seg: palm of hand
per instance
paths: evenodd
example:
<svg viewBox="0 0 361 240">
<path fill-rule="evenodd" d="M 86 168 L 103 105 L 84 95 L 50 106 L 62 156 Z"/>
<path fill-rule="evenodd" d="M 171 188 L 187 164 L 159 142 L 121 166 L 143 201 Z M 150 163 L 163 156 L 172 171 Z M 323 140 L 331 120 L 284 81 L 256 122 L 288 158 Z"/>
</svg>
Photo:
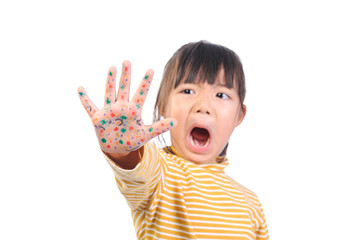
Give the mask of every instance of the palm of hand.
<svg viewBox="0 0 361 240">
<path fill-rule="evenodd" d="M 148 70 L 131 102 L 129 102 L 130 74 L 130 62 L 123 62 L 123 69 L 117 98 L 115 91 L 115 84 L 116 68 L 112 66 L 109 70 L 106 86 L 105 103 L 103 108 L 98 110 L 89 98 L 82 87 L 78 88 L 78 92 L 82 103 L 91 118 L 102 150 L 109 153 L 124 153 L 138 149 L 154 137 L 167 131 L 174 126 L 173 119 L 166 119 L 153 124 L 149 126 L 145 126 L 141 117 L 142 108 L 152 80 L 153 74 L 153 70 Z"/>
</svg>

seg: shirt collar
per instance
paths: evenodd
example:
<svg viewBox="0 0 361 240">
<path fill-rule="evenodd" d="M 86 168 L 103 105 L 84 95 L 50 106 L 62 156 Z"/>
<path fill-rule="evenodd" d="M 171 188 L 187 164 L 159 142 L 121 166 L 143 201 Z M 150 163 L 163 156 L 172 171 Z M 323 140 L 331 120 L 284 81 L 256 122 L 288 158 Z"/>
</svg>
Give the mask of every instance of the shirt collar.
<svg viewBox="0 0 361 240">
<path fill-rule="evenodd" d="M 229 162 L 227 158 L 218 156 L 216 160 L 216 163 L 206 164 L 196 164 L 197 166 L 214 171 L 224 171 L 225 167 L 229 166 Z M 180 158 L 184 159 L 175 149 L 173 146 L 171 146 L 163 148 L 164 151 L 170 154 L 173 154 Z"/>
</svg>

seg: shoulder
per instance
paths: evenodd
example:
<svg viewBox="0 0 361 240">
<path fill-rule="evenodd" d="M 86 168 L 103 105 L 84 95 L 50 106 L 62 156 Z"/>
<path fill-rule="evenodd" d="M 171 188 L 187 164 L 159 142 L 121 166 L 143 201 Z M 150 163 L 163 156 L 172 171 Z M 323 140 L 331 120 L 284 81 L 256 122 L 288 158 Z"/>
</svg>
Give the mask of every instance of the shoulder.
<svg viewBox="0 0 361 240">
<path fill-rule="evenodd" d="M 227 175 L 231 183 L 241 192 L 244 197 L 245 201 L 251 206 L 261 210 L 262 209 L 261 204 L 258 197 L 256 193 L 248 188 L 240 184 L 236 181 Z"/>
<path fill-rule="evenodd" d="M 253 224 L 256 229 L 266 225 L 266 222 L 263 209 L 258 197 L 255 192 L 254 192 L 248 188 L 240 184 L 233 179 L 228 176 L 230 180 L 234 185 L 242 194 L 247 205 L 250 211 L 249 212 Z"/>
</svg>

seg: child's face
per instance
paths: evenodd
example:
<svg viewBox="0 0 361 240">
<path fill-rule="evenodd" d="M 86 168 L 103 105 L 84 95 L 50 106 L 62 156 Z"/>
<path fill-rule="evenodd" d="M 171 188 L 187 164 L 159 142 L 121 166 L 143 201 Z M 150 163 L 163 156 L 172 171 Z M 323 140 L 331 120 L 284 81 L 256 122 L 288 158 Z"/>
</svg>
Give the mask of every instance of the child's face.
<svg viewBox="0 0 361 240">
<path fill-rule="evenodd" d="M 233 131 L 243 120 L 246 110 L 244 105 L 244 112 L 241 111 L 241 106 L 238 94 L 235 88 L 231 89 L 226 87 L 223 73 L 221 70 L 217 80 L 213 85 L 206 83 L 182 83 L 175 89 L 171 90 L 164 114 L 167 117 L 171 117 L 177 120 L 177 126 L 171 130 L 171 137 L 172 145 L 179 154 L 184 158 L 192 162 L 199 164 L 203 164 L 214 163 L 226 145 Z"/>
</svg>

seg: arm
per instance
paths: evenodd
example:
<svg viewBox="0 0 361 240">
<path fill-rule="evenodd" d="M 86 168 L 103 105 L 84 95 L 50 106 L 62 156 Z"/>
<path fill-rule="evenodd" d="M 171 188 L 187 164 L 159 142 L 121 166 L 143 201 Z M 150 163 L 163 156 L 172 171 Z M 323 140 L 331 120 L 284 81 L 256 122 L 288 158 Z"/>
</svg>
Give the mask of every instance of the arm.
<svg viewBox="0 0 361 240">
<path fill-rule="evenodd" d="M 123 169 L 130 170 L 135 168 L 139 162 L 140 162 L 143 150 L 143 147 L 139 149 L 128 153 L 128 154 L 124 156 L 123 154 L 112 154 L 104 152 L 106 156 L 110 159 L 118 166 Z"/>
<path fill-rule="evenodd" d="M 123 64 L 122 74 L 120 78 L 119 90 L 117 96 L 115 91 L 116 81 L 116 74 L 117 70 L 115 67 L 111 67 L 108 72 L 106 84 L 106 90 L 104 103 L 104 107 L 99 110 L 92 102 L 82 87 L 78 88 L 79 97 L 84 107 L 88 113 L 92 121 L 98 140 L 100 146 L 103 152 L 118 166 L 125 169 L 133 169 L 139 162 L 143 150 L 142 146 L 156 136 L 170 130 L 175 124 L 175 119 L 165 119 L 148 126 L 144 125 L 141 116 L 142 109 L 153 77 L 153 71 L 149 69 L 146 73 L 131 101 L 129 101 L 129 97 L 131 65 L 129 61 L 124 61 Z"/>
</svg>

